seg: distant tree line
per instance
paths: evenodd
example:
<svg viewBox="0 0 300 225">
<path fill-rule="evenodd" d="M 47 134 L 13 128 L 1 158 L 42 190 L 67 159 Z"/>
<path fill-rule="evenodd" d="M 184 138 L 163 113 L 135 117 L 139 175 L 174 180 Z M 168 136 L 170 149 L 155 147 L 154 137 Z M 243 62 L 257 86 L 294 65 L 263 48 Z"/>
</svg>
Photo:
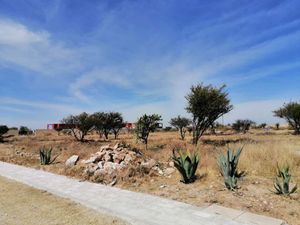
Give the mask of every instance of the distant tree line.
<svg viewBox="0 0 300 225">
<path fill-rule="evenodd" d="M 62 124 L 67 124 L 72 133 L 76 140 L 81 142 L 85 141 L 85 136 L 93 129 L 97 131 L 101 138 L 103 134 L 106 140 L 110 132 L 114 133 L 114 138 L 116 139 L 122 127 L 124 127 L 124 121 L 121 113 L 117 112 L 97 112 L 90 114 L 84 112 L 78 115 L 71 115 L 61 120 Z"/>
<path fill-rule="evenodd" d="M 215 87 L 211 85 L 205 85 L 201 83 L 190 88 L 190 92 L 186 96 L 187 104 L 186 108 L 187 113 L 191 114 L 191 119 L 179 116 L 173 118 L 169 121 L 170 125 L 176 128 L 179 132 L 181 140 L 184 140 L 187 131 L 193 134 L 192 143 L 196 145 L 203 134 L 210 128 L 214 133 L 216 127 L 220 126 L 216 121 L 221 117 L 232 110 L 233 108 L 224 85 L 220 87 Z M 90 114 L 84 112 L 77 115 L 71 115 L 62 119 L 61 123 L 66 124 L 77 141 L 85 142 L 85 137 L 89 131 L 94 130 L 102 137 L 103 135 L 106 140 L 111 132 L 116 140 L 120 131 L 125 126 L 122 114 L 118 112 L 97 112 Z M 135 132 L 137 139 L 147 146 L 148 142 L 149 134 L 157 129 L 159 124 L 162 120 L 161 116 L 156 114 L 149 115 L 143 114 L 136 122 Z M 274 116 L 285 119 L 290 126 L 294 129 L 294 134 L 300 134 L 300 103 L 296 102 L 285 103 L 281 108 L 274 111 Z M 249 130 L 251 126 L 256 126 L 253 121 L 247 119 L 245 120 L 236 120 L 231 126 L 234 131 L 245 133 Z M 0 126 L 0 141 L 3 141 L 3 136 L 8 130 L 7 126 Z M 20 135 L 30 134 L 31 131 L 26 127 L 22 127 L 18 130 Z M 261 128 L 265 128 L 267 124 L 263 123 L 255 127 Z M 276 129 L 279 129 L 279 123 L 276 123 Z M 170 126 L 165 130 L 171 130 Z"/>
</svg>

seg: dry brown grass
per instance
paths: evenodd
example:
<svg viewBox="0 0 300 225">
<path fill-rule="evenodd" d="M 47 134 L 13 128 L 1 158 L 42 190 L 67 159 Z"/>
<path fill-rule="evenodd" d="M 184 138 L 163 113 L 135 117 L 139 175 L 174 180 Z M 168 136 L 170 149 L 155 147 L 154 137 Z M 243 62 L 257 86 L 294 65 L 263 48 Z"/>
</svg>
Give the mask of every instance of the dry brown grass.
<svg viewBox="0 0 300 225">
<path fill-rule="evenodd" d="M 274 131 L 267 133 L 262 130 L 253 130 L 249 134 L 239 135 L 229 132 L 225 135 L 205 135 L 197 148 L 191 145 L 191 137 L 188 133 L 185 141 L 180 140 L 178 132 L 161 132 L 151 133 L 147 151 L 142 143 L 137 143 L 133 134 L 121 134 L 117 141 L 124 141 L 139 149 L 147 157 L 155 158 L 163 169 L 168 166 L 174 145 L 179 145 L 183 148 L 198 151 L 201 156 L 201 162 L 198 171 L 198 179 L 195 183 L 186 185 L 179 182 L 180 177 L 177 172 L 169 177 L 164 177 L 149 175 L 119 182 L 117 186 L 135 191 L 145 192 L 201 206 L 206 203 L 216 203 L 226 206 L 284 219 L 293 225 L 299 225 L 300 217 L 300 209 L 299 194 L 294 195 L 290 198 L 275 195 L 271 192 L 273 185 L 277 164 L 282 165 L 289 164 L 293 178 L 292 182 L 300 184 L 300 136 L 290 135 L 290 131 L 284 130 Z M 67 158 L 74 154 L 79 155 L 81 159 L 87 159 L 91 153 L 98 151 L 100 146 L 109 143 L 114 143 L 115 140 L 104 141 L 100 139 L 98 135 L 88 135 L 89 142 L 83 143 L 75 142 L 72 137 L 60 135 L 55 132 L 42 132 L 30 137 L 11 137 L 11 142 L 0 145 L 0 159 L 11 162 L 34 167 L 65 175 L 81 178 L 83 169 L 79 165 L 70 170 L 65 170 L 64 163 Z M 216 161 L 219 154 L 226 151 L 228 146 L 234 149 L 244 146 L 240 162 L 240 170 L 247 170 L 247 176 L 238 182 L 241 188 L 235 192 L 231 192 L 225 189 Z M 60 154 L 55 164 L 48 166 L 39 166 L 38 149 L 42 145 L 55 147 L 54 154 Z M 15 151 L 24 152 L 29 155 L 22 156 Z M 166 188 L 160 188 L 163 184 Z"/>
<path fill-rule="evenodd" d="M 95 211 L 65 199 L 54 196 L 44 191 L 38 190 L 2 177 L 0 177 L 0 221 L 2 225 L 46 225 L 53 224 L 76 225 L 125 225 L 126 223 L 120 220 L 107 215 L 101 214 Z"/>
</svg>

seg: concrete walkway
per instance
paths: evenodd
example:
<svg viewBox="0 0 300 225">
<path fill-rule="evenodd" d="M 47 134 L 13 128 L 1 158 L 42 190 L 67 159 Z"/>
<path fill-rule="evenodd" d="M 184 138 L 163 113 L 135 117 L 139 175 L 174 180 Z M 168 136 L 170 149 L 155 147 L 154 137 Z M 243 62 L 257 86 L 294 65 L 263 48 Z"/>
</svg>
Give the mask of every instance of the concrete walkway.
<svg viewBox="0 0 300 225">
<path fill-rule="evenodd" d="M 70 199 L 74 201 L 103 213 L 107 213 L 125 220 L 134 225 L 227 225 L 280 225 L 285 224 L 283 221 L 264 216 L 260 216 L 242 211 L 230 209 L 214 205 L 206 207 L 198 207 L 176 201 L 166 199 L 146 194 L 138 193 L 88 182 L 83 182 L 63 176 L 16 165 L 0 162 L 0 175 L 26 184 L 35 188 L 45 190 L 53 194 Z"/>
</svg>

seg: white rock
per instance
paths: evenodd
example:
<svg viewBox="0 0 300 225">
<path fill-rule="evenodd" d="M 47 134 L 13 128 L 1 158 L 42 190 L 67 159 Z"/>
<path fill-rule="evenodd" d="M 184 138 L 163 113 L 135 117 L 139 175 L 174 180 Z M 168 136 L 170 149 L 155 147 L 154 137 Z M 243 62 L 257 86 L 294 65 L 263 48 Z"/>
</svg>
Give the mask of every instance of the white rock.
<svg viewBox="0 0 300 225">
<path fill-rule="evenodd" d="M 111 162 L 105 162 L 104 167 L 105 170 L 108 170 L 109 173 L 112 169 L 113 170 L 121 169 L 121 168 L 120 164 Z"/>
<path fill-rule="evenodd" d="M 149 170 L 154 167 L 155 167 L 157 163 L 154 159 L 150 159 L 149 161 L 141 163 L 141 166 L 146 169 Z"/>
<path fill-rule="evenodd" d="M 113 148 L 113 150 L 117 150 L 119 147 L 119 143 L 116 143 Z"/>
<path fill-rule="evenodd" d="M 170 161 L 169 164 L 170 167 L 174 167 L 174 162 L 172 161 Z"/>
<path fill-rule="evenodd" d="M 88 164 L 97 162 L 101 160 L 103 156 L 97 155 L 95 155 L 91 157 L 87 160 L 83 160 L 83 163 Z"/>
<path fill-rule="evenodd" d="M 97 165 L 98 165 L 99 169 L 103 169 L 104 167 L 105 162 L 104 161 L 100 161 Z"/>
<path fill-rule="evenodd" d="M 67 167 L 71 167 L 75 165 L 76 165 L 77 161 L 79 160 L 79 156 L 77 155 L 72 155 L 65 163 L 65 164 Z"/>
<path fill-rule="evenodd" d="M 164 172 L 166 176 L 168 176 L 175 172 L 175 169 L 171 167 L 167 168 L 166 168 Z"/>
</svg>

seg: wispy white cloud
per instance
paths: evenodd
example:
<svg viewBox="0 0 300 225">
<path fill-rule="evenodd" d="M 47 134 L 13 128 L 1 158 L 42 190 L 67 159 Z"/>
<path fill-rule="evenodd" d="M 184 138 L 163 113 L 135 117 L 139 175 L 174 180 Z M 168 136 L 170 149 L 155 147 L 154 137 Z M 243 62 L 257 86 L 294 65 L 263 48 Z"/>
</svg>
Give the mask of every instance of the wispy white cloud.
<svg viewBox="0 0 300 225">
<path fill-rule="evenodd" d="M 66 114 L 73 113 L 78 113 L 84 111 L 82 108 L 77 107 L 64 104 L 35 101 L 31 101 L 23 99 L 19 99 L 6 97 L 7 98 L 0 98 L 0 103 L 3 107 L 16 106 L 22 106 L 27 108 L 26 111 L 29 112 L 29 109 L 33 109 L 32 113 L 35 113 L 35 109 L 46 110 L 58 112 Z"/>
<path fill-rule="evenodd" d="M 42 30 L 35 31 L 30 29 L 26 26 L 17 22 L 1 18 L 0 19 L 0 65 L 11 67 L 19 67 L 27 69 L 43 75 L 44 74 L 54 76 L 60 76 L 68 74 L 75 71 L 80 68 L 81 68 L 80 57 L 75 49 L 66 48 L 62 42 L 52 40 L 50 33 Z"/>
</svg>

